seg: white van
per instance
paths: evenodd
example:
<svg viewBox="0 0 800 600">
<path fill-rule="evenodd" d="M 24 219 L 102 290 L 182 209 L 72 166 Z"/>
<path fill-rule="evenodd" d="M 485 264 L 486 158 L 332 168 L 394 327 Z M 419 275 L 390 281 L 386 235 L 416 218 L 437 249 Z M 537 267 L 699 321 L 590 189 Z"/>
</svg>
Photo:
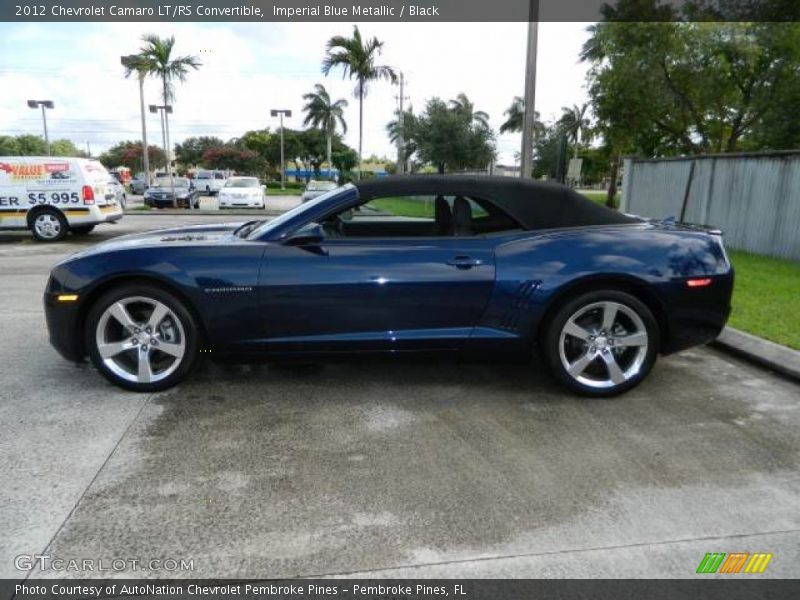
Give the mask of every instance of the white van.
<svg viewBox="0 0 800 600">
<path fill-rule="evenodd" d="M 0 157 L 0 229 L 30 229 L 38 241 L 57 241 L 62 239 L 70 232 L 77 234 L 87 234 L 99 223 L 115 221 L 123 217 L 122 207 L 117 203 L 114 190 L 108 184 L 110 175 L 103 165 L 96 160 L 70 157 L 38 157 L 19 156 L 15 157 Z"/>
<path fill-rule="evenodd" d="M 222 189 L 229 175 L 227 172 L 218 170 L 201 170 L 196 172 L 194 180 L 195 186 L 200 192 L 209 195 L 215 195 Z"/>
</svg>

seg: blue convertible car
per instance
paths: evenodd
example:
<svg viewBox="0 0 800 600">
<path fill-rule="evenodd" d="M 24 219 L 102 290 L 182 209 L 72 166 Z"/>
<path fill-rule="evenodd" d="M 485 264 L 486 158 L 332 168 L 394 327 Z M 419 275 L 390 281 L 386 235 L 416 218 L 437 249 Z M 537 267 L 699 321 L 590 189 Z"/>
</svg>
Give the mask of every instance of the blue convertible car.
<svg viewBox="0 0 800 600">
<path fill-rule="evenodd" d="M 144 392 L 165 389 L 188 377 L 201 352 L 222 360 L 303 359 L 375 353 L 444 352 L 506 360 L 529 360 L 534 353 L 542 357 L 557 379 L 575 391 L 589 395 L 611 395 L 633 388 L 650 372 L 658 353 L 669 353 L 712 340 L 724 325 L 729 313 L 734 276 L 718 231 L 700 227 L 644 220 L 603 208 L 564 187 L 509 178 L 446 176 L 392 178 L 339 187 L 270 221 L 175 228 L 116 238 L 74 255 L 53 267 L 44 297 L 51 342 L 66 359 L 81 361 L 87 354 L 102 375 L 121 387 Z"/>
</svg>

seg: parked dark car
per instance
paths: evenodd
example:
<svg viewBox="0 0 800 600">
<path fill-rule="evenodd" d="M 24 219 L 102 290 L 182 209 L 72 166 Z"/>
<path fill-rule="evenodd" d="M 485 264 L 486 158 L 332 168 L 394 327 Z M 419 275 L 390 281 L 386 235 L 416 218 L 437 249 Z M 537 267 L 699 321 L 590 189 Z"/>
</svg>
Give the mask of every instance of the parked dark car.
<svg viewBox="0 0 800 600">
<path fill-rule="evenodd" d="M 415 352 L 444 352 L 521 362 L 538 353 L 560 381 L 574 391 L 596 396 L 617 394 L 638 385 L 652 368 L 658 353 L 670 353 L 715 339 L 728 318 L 734 276 L 718 231 L 673 223 L 648 221 L 609 210 L 562 186 L 506 178 L 435 176 L 393 178 L 343 186 L 269 221 L 184 227 L 122 237 L 99 244 L 54 266 L 44 297 L 51 342 L 68 360 L 80 361 L 87 355 L 102 374 L 120 387 L 143 392 L 166 389 L 187 377 L 202 350 L 216 359 L 246 361 L 384 353 L 396 357 Z"/>
<path fill-rule="evenodd" d="M 190 208 L 190 204 L 196 208 L 199 208 L 199 193 L 189 178 L 179 177 L 163 177 L 155 180 L 152 186 L 145 191 L 144 196 L 144 204 L 154 208 L 170 208 L 175 206 L 174 200 L 177 196 L 177 208 Z"/>
</svg>

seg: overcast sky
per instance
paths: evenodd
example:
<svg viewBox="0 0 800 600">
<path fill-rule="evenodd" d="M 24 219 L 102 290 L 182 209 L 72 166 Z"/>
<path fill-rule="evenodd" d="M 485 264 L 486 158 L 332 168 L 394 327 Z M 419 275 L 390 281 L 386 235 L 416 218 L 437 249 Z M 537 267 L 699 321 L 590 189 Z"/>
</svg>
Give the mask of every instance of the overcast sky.
<svg viewBox="0 0 800 600">
<path fill-rule="evenodd" d="M 325 43 L 334 34 L 350 35 L 353 27 L 342 23 L 205 24 L 201 23 L 16 24 L 2 23 L 0 31 L 0 134 L 41 133 L 41 116 L 26 106 L 26 99 L 52 99 L 57 107 L 47 115 L 51 138 L 68 138 L 83 148 L 88 139 L 95 154 L 123 139 L 141 139 L 137 82 L 123 79 L 119 56 L 137 51 L 142 33 L 177 36 L 177 53 L 198 55 L 204 65 L 178 88 L 171 126 L 173 143 L 194 135 L 215 135 L 226 140 L 248 130 L 277 126 L 277 120 L 269 117 L 270 108 L 289 108 L 295 115 L 285 125 L 300 128 L 302 121 L 302 95 L 321 81 L 334 98 L 345 97 L 351 103 L 345 116 L 349 126 L 346 143 L 357 147 L 358 103 L 352 96 L 355 84 L 335 73 L 323 78 L 320 69 Z M 429 24 L 368 23 L 359 25 L 364 36 L 376 36 L 386 44 L 380 61 L 406 73 L 406 95 L 416 111 L 433 95 L 448 99 L 463 91 L 472 99 L 478 109 L 488 112 L 493 129 L 503 123 L 503 113 L 515 95 L 523 95 L 527 23 L 475 23 Z M 540 28 L 536 107 L 546 119 L 558 116 L 561 107 L 585 101 L 585 65 L 578 63 L 578 53 L 587 36 L 585 23 L 541 23 Z M 373 85 L 365 102 L 364 155 L 396 156 L 384 130 L 396 105 L 397 87 L 381 81 Z M 499 162 L 511 164 L 520 145 L 520 135 L 498 136 Z M 149 143 L 162 143 L 158 115 L 148 115 Z M 158 103 L 159 84 L 152 79 L 145 85 L 146 103 Z"/>
</svg>

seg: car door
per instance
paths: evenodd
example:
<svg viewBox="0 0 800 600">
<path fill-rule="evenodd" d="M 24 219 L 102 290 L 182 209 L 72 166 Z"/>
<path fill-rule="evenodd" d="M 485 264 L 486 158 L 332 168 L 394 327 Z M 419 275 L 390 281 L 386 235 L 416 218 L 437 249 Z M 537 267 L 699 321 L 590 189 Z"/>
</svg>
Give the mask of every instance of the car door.
<svg viewBox="0 0 800 600">
<path fill-rule="evenodd" d="M 495 271 L 492 240 L 482 237 L 432 236 L 410 237 L 332 237 L 310 246 L 271 244 L 264 255 L 259 281 L 261 310 L 260 335 L 265 347 L 277 349 L 330 350 L 388 350 L 457 348 L 468 338 L 486 306 L 494 285 Z"/>
</svg>

